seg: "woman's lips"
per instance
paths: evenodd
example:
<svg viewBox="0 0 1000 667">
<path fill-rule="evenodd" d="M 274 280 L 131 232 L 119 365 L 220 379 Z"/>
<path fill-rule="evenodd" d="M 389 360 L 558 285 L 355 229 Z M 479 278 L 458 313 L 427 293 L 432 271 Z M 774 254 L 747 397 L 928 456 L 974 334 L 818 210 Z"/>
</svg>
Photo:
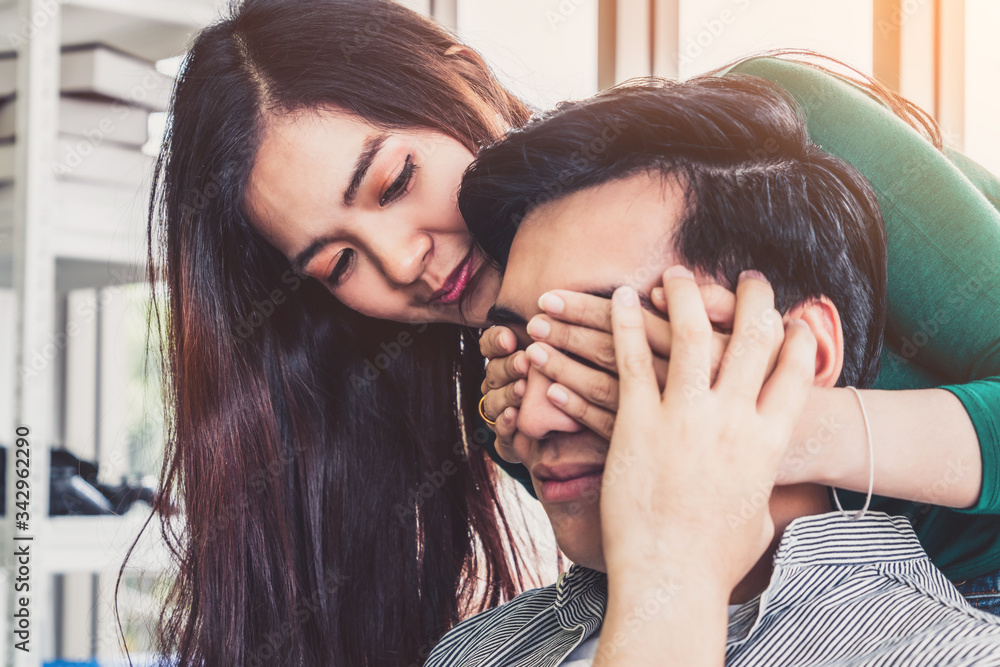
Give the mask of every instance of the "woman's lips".
<svg viewBox="0 0 1000 667">
<path fill-rule="evenodd" d="M 540 501 L 553 503 L 577 501 L 585 497 L 596 500 L 602 482 L 603 468 L 596 470 L 584 472 L 572 477 L 541 479 L 541 487 L 539 491 Z"/>
<path fill-rule="evenodd" d="M 443 286 L 432 296 L 431 301 L 439 301 L 445 304 L 451 304 L 458 301 L 465 289 L 472 275 L 472 271 L 475 257 L 474 251 L 470 251 L 463 261 L 454 269 L 452 273 L 446 280 Z"/>
</svg>

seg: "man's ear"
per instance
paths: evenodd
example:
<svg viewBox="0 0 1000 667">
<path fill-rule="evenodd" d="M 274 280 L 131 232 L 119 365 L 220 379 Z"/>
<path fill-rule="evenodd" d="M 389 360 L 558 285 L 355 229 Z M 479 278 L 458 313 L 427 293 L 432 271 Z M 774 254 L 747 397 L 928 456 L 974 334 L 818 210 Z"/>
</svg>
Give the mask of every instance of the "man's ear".
<svg viewBox="0 0 1000 667">
<path fill-rule="evenodd" d="M 810 328 L 817 342 L 817 346 L 814 385 L 822 387 L 834 387 L 841 374 L 844 358 L 844 345 L 842 325 L 838 310 L 828 297 L 822 296 L 791 308 L 784 316 L 784 321 L 795 318 L 803 320 Z"/>
</svg>

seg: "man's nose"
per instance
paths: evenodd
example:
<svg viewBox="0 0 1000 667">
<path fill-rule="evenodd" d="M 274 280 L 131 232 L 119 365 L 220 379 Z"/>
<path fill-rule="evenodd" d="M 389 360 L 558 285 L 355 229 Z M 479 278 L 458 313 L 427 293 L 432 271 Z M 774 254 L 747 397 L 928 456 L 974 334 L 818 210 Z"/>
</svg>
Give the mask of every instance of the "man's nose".
<svg viewBox="0 0 1000 667">
<path fill-rule="evenodd" d="M 576 432 L 584 429 L 581 425 L 558 408 L 547 397 L 546 392 L 553 382 L 533 366 L 529 370 L 526 389 L 517 418 L 517 431 L 534 440 L 542 440 L 554 432 Z"/>
</svg>

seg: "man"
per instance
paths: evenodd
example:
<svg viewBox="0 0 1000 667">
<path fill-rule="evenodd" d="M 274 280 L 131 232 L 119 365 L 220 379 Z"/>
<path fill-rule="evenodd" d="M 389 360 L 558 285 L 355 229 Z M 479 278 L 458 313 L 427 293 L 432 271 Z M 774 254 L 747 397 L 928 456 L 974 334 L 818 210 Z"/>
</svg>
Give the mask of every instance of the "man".
<svg viewBox="0 0 1000 667">
<path fill-rule="evenodd" d="M 809 143 L 794 106 L 763 82 L 706 78 L 685 83 L 617 89 L 587 102 L 566 105 L 484 152 L 464 180 L 459 204 L 477 239 L 503 270 L 503 284 L 491 316 L 516 331 L 522 348 L 532 343 L 525 329 L 544 293 L 559 288 L 605 296 L 624 284 L 647 296 L 667 267 L 681 263 L 696 274 L 672 267 L 666 275 L 665 290 L 678 295 L 697 280 L 737 287 L 739 300 L 767 294 L 785 321 L 801 321 L 816 341 L 810 349 L 814 384 L 867 386 L 876 377 L 885 306 L 885 241 L 876 200 L 861 175 Z M 644 416 L 626 396 L 626 378 L 635 362 L 622 360 L 618 326 L 615 337 L 623 396 L 609 458 L 609 443 L 565 415 L 550 403 L 551 382 L 532 368 L 518 418 L 513 449 L 528 469 L 561 549 L 576 564 L 553 586 L 525 593 L 509 603 L 464 622 L 447 634 L 429 657 L 427 665 L 584 665 L 595 659 L 614 664 L 624 654 L 658 665 L 670 655 L 726 656 L 726 665 L 955 664 L 1000 665 L 1000 619 L 972 609 L 929 561 L 906 520 L 873 513 L 854 520 L 831 510 L 827 490 L 813 485 L 769 488 L 743 499 L 769 509 L 776 540 L 742 580 L 725 582 L 731 605 L 727 637 L 698 633 L 718 616 L 691 593 L 693 579 L 630 577 L 615 538 L 635 517 L 606 508 L 612 493 L 618 510 L 626 485 L 638 482 L 650 498 L 668 499 L 666 511 L 653 501 L 642 508 L 653 516 L 732 494 L 718 480 L 762 473 L 753 463 L 754 447 L 768 441 L 767 421 L 748 431 L 750 457 L 717 461 L 718 477 L 707 468 L 703 496 L 670 500 L 675 487 L 696 494 L 700 486 L 642 459 L 623 457 L 629 446 L 619 435 Z M 716 539 L 708 560 L 740 561 L 742 525 L 756 520 L 753 513 L 726 515 L 735 546 L 717 528 L 723 521 L 674 526 L 666 516 L 666 547 L 653 538 L 633 542 L 645 553 L 676 554 L 703 543 L 702 528 Z M 677 367 L 690 365 L 689 350 L 678 345 L 663 394 L 680 380 L 673 402 L 697 412 L 701 396 L 714 390 L 705 370 L 687 381 Z M 747 321 L 737 313 L 733 343 L 771 335 L 770 309 Z M 751 352 L 731 346 L 716 385 L 746 371 Z M 775 402 L 761 367 L 750 404 Z M 722 403 L 717 414 L 702 419 L 706 448 L 719 431 L 710 422 L 731 419 Z M 637 604 L 622 609 L 615 586 L 633 586 L 639 578 Z M 675 434 L 697 450 L 700 430 L 690 427 Z M 636 647 L 657 647 L 657 633 L 670 638 L 665 653 L 636 652 Z M 788 423 L 778 418 L 771 439 L 787 443 Z M 703 652 L 671 652 L 671 642 L 704 645 Z M 699 582 L 707 600 L 718 587 L 710 575 Z M 689 571 L 710 574 L 727 568 L 695 564 Z M 670 311 L 675 336 L 687 316 Z M 648 481 L 662 473 L 667 489 Z M 697 622 L 682 617 L 687 604 Z"/>
</svg>

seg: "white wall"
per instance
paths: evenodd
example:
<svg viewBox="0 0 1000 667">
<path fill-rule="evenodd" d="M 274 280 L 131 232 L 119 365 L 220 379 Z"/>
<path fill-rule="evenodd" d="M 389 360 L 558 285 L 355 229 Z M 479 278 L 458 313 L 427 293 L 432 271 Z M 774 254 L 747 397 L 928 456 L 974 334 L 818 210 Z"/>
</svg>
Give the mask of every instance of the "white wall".
<svg viewBox="0 0 1000 667">
<path fill-rule="evenodd" d="M 540 108 L 547 108 L 562 100 L 587 97 L 597 92 L 597 0 L 459 0 L 457 14 L 459 36 L 471 46 L 480 51 L 503 83 L 528 103 Z"/>
<path fill-rule="evenodd" d="M 808 48 L 844 61 L 867 72 L 871 72 L 873 53 L 872 35 L 873 13 L 871 0 L 852 0 L 845 2 L 822 2 L 795 0 L 680 0 L 679 75 L 684 78 L 719 67 L 744 56 L 776 48 Z"/>
<path fill-rule="evenodd" d="M 503 81 L 531 104 L 545 108 L 565 99 L 586 97 L 597 91 L 597 0 L 458 0 L 458 35 L 481 52 Z M 852 0 L 848 2 L 803 2 L 799 0 L 676 0 L 678 9 L 678 72 L 681 77 L 695 75 L 726 64 L 742 56 L 776 48 L 808 48 L 840 59 L 870 73 L 873 55 L 872 36 L 873 24 L 871 0 Z M 636 40 L 647 40 L 647 34 L 636 34 Z"/>
<path fill-rule="evenodd" d="M 994 0 L 966 0 L 966 53 L 964 153 L 996 174 L 1000 174 L 1000 97 L 997 91 L 997 79 L 1000 74 L 1000 51 L 997 47 L 997 29 L 1000 25 L 1000 4 Z"/>
</svg>

